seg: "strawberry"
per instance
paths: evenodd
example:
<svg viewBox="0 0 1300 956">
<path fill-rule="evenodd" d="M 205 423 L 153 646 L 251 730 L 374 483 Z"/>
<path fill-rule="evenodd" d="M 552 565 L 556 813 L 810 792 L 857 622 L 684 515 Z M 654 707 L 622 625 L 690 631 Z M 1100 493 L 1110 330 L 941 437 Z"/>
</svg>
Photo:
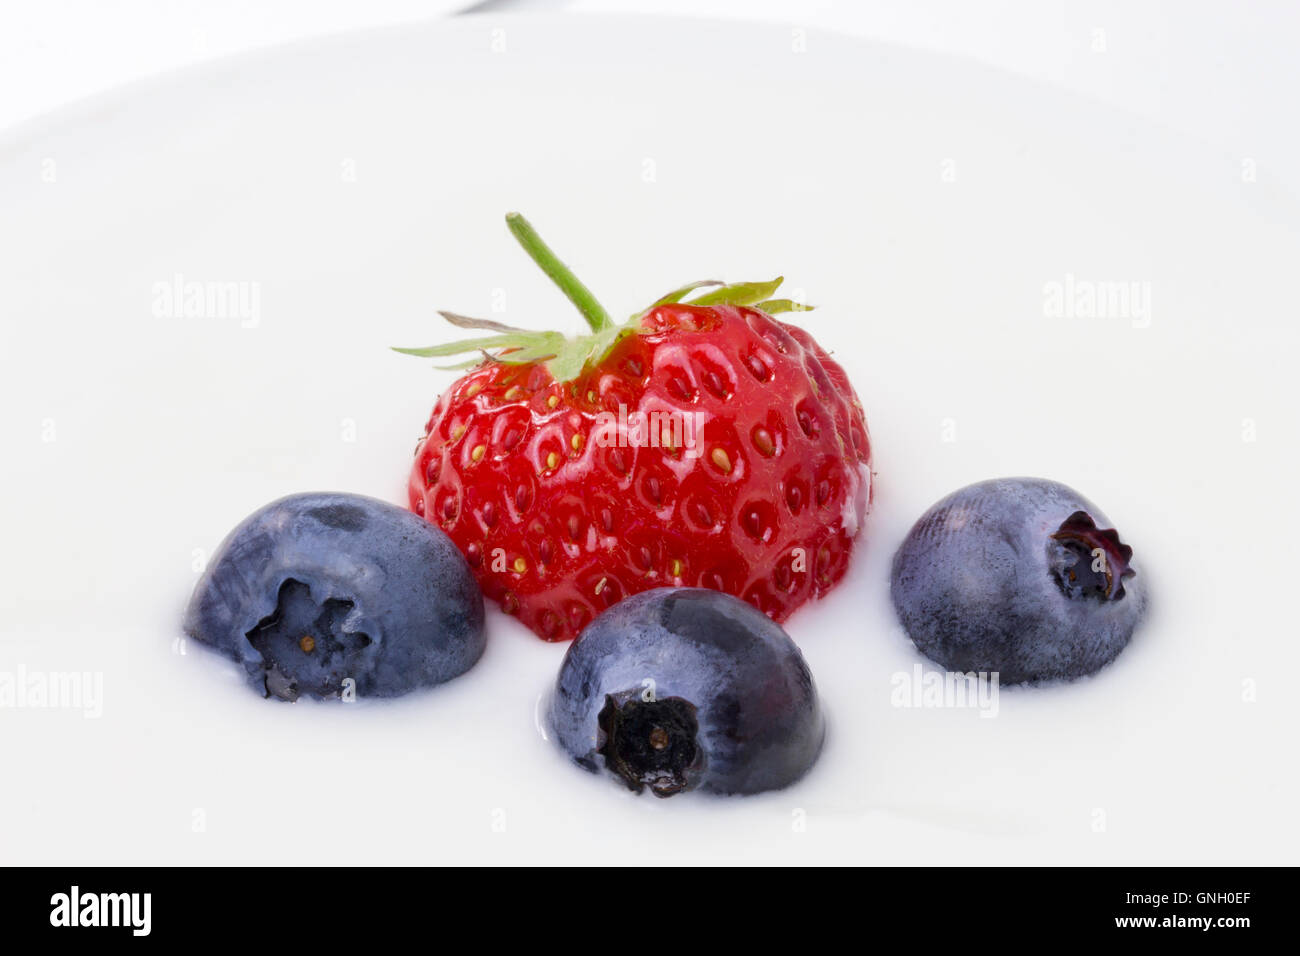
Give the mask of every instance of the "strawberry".
<svg viewBox="0 0 1300 956">
<path fill-rule="evenodd" d="M 448 345 L 398 351 L 428 358 L 483 352 L 436 403 L 417 450 L 409 482 L 410 508 L 443 529 L 464 552 L 486 595 L 547 641 L 573 638 L 601 611 L 630 594 L 661 586 L 696 585 L 739 596 L 778 622 L 840 581 L 871 496 L 870 445 L 862 408 L 843 370 L 803 331 L 772 316 L 806 307 L 771 297 L 782 281 L 730 285 L 706 281 L 679 288 L 622 324 L 616 324 L 522 217 L 511 213 L 506 221 L 520 243 L 583 313 L 592 331 L 576 339 L 442 313 L 451 323 L 490 334 Z"/>
</svg>

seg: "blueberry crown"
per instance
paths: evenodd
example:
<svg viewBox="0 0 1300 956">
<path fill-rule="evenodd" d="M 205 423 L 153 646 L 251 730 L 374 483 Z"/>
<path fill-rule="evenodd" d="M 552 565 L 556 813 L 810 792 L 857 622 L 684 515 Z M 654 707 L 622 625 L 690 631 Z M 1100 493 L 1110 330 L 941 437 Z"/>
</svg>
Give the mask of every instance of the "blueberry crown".
<svg viewBox="0 0 1300 956">
<path fill-rule="evenodd" d="M 1065 569 L 1061 584 L 1069 591 L 1093 591 L 1107 600 L 1117 600 L 1124 596 L 1123 580 L 1134 576 L 1137 572 L 1130 565 L 1134 549 L 1122 543 L 1116 529 L 1099 529 L 1094 520 L 1087 512 L 1080 510 L 1071 514 L 1051 536 L 1052 540 L 1060 542 L 1079 556 L 1074 565 Z"/>
</svg>

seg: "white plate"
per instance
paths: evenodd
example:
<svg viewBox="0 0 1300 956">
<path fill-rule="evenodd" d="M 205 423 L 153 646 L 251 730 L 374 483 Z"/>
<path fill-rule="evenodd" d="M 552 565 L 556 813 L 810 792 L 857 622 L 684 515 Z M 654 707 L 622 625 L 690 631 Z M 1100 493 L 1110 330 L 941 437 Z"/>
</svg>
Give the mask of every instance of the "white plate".
<svg viewBox="0 0 1300 956">
<path fill-rule="evenodd" d="M 958 61 L 782 28 L 663 20 L 475 17 L 284 48 L 126 89 L 28 127 L 0 143 L 0 422 L 5 453 L 0 576 L 0 675 L 88 672 L 102 683 L 102 715 L 33 706 L 0 708 L 8 781 L 0 794 L 0 858 L 9 863 L 462 862 L 1278 862 L 1294 860 L 1294 543 L 1297 208 L 1246 167 L 1073 98 Z M 482 664 L 446 687 L 387 705 L 281 705 L 259 699 L 220 658 L 175 640 L 198 562 L 237 520 L 267 500 L 297 490 L 341 488 L 401 501 L 413 443 L 448 376 L 386 349 L 444 336 L 433 309 L 505 313 L 515 324 L 577 326 L 579 319 L 509 239 L 500 216 L 520 208 L 615 312 L 628 312 L 687 279 L 785 277 L 821 309 L 800 318 L 847 367 L 868 410 L 878 470 L 876 506 L 851 575 L 832 596 L 789 622 L 819 681 L 832 730 L 815 772 L 789 791 L 743 800 L 638 798 L 569 766 L 539 735 L 533 716 L 563 654 L 494 611 Z M 1036 473 L 1075 485 L 1114 517 L 1152 582 L 1153 617 L 1113 667 L 1073 686 L 1003 690 L 993 720 L 973 709 L 897 707 L 896 687 L 921 662 L 887 606 L 888 559 L 911 523 L 936 498 L 973 479 Z M 156 284 L 233 281 L 258 304 L 245 319 L 167 315 Z M 1137 283 L 1096 317 L 1052 315 L 1054 289 Z"/>
</svg>

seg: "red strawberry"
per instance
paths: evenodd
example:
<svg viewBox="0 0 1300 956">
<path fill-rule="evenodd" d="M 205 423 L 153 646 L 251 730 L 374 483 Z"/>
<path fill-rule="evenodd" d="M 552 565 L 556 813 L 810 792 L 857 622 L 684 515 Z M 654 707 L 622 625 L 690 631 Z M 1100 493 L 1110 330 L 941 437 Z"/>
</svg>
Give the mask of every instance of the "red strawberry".
<svg viewBox="0 0 1300 956">
<path fill-rule="evenodd" d="M 843 370 L 805 332 L 770 315 L 803 307 L 770 297 L 782 281 L 740 284 L 696 283 L 670 294 L 623 325 L 617 325 L 520 216 L 511 213 L 506 222 L 525 248 L 582 311 L 593 332 L 576 340 L 443 313 L 454 324 L 491 331 L 489 336 L 444 346 L 399 351 L 432 358 L 479 350 L 487 357 L 439 398 L 417 450 L 409 485 L 411 509 L 443 528 L 465 553 L 485 593 L 546 640 L 572 639 L 599 612 L 631 593 L 666 585 L 700 585 L 737 595 L 780 622 L 807 600 L 824 594 L 841 579 L 870 497 L 870 446 L 862 408 Z M 681 300 L 705 286 L 722 286 L 686 302 Z"/>
</svg>

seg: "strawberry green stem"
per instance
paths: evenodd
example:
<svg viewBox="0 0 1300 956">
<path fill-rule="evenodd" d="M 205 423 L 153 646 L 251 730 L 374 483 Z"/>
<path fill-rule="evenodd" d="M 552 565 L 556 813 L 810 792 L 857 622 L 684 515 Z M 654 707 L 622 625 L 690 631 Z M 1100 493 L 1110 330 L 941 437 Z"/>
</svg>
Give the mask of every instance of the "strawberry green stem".
<svg viewBox="0 0 1300 956">
<path fill-rule="evenodd" d="M 609 315 L 587 288 L 544 242 L 530 223 L 519 213 L 512 212 L 505 215 L 508 228 L 529 255 L 580 311 L 593 332 L 599 333 L 613 327 L 614 323 Z"/>
<path fill-rule="evenodd" d="M 765 282 L 726 284 L 713 280 L 699 281 L 677 288 L 621 323 L 614 322 L 592 294 L 546 245 L 529 222 L 518 213 L 506 214 L 507 226 L 523 248 L 580 311 L 591 329 L 589 334 L 568 337 L 558 332 L 535 332 L 491 320 L 477 319 L 445 311 L 439 313 L 456 327 L 490 333 L 463 340 L 420 348 L 399 348 L 395 351 L 419 357 L 440 358 L 475 353 L 476 358 L 448 368 L 471 368 L 485 361 L 521 365 L 543 364 L 556 382 L 570 382 L 589 366 L 598 366 L 623 338 L 645 330 L 641 322 L 649 312 L 661 306 L 677 304 L 699 308 L 722 306 L 752 307 L 773 314 L 810 308 L 786 299 L 770 299 L 783 282 L 781 277 Z M 686 297 L 705 287 L 711 290 L 691 299 Z"/>
</svg>

